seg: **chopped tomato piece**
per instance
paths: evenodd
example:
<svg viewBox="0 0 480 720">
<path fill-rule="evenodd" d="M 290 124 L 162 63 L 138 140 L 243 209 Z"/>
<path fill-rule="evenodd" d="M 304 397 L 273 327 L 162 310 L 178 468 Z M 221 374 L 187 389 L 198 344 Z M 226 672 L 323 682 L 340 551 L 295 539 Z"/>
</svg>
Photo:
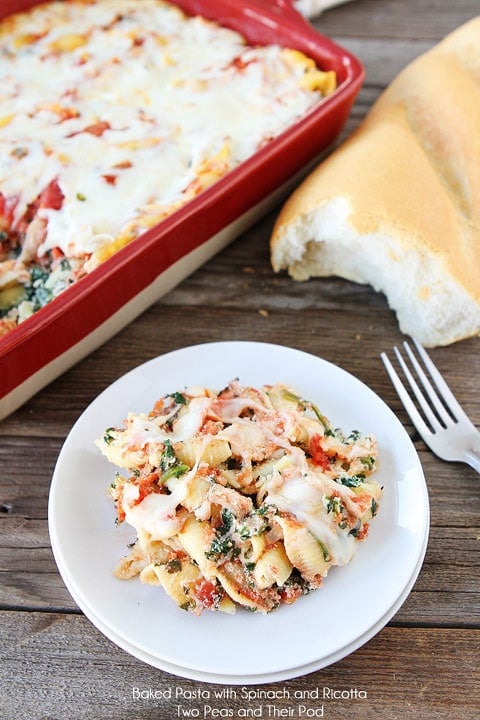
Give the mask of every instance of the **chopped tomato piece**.
<svg viewBox="0 0 480 720">
<path fill-rule="evenodd" d="M 60 188 L 56 179 L 53 179 L 45 189 L 40 194 L 35 201 L 29 204 L 23 216 L 16 224 L 16 230 L 21 233 L 24 233 L 37 214 L 39 208 L 58 210 L 62 207 L 64 196 Z M 0 224 L 1 222 L 1 211 L 0 213 Z"/>
<path fill-rule="evenodd" d="M 216 584 L 203 578 L 195 582 L 194 593 L 197 598 L 202 604 L 206 608 L 214 607 L 220 600 L 222 596 L 222 591 L 218 588 Z"/>
<path fill-rule="evenodd" d="M 157 484 L 159 478 L 159 474 L 157 472 L 153 472 L 147 476 L 139 479 L 137 482 L 139 489 L 139 495 L 135 502 L 135 505 L 140 503 L 146 496 L 154 492 L 162 492 L 162 488 Z"/>
<path fill-rule="evenodd" d="M 98 137 L 100 136 L 107 130 L 111 127 L 109 123 L 105 121 L 100 121 L 84 128 L 83 132 L 91 134 Z"/>
<path fill-rule="evenodd" d="M 118 176 L 114 174 L 104 174 L 102 176 L 107 183 L 111 185 L 115 185 L 117 180 L 117 178 Z"/>
<path fill-rule="evenodd" d="M 164 398 L 160 398 L 160 399 L 156 401 L 151 412 L 149 413 L 149 417 L 154 417 L 158 415 L 162 415 L 164 412 Z"/>
<path fill-rule="evenodd" d="M 105 121 L 100 121 L 87 126 L 82 130 L 72 133 L 67 136 L 69 138 L 82 133 L 87 133 L 99 137 L 107 130 L 111 128 L 110 124 Z"/>
<path fill-rule="evenodd" d="M 363 541 L 367 536 L 369 531 L 369 524 L 365 523 L 357 534 L 356 537 L 359 541 Z"/>
<path fill-rule="evenodd" d="M 351 499 L 359 508 L 361 512 L 366 512 L 369 508 L 371 506 L 372 500 L 371 496 L 367 493 L 361 493 L 363 494 L 351 496 Z"/>
<path fill-rule="evenodd" d="M 75 108 L 67 107 L 62 106 L 58 112 L 59 118 L 59 122 L 63 122 L 70 119 L 79 117 L 79 112 Z"/>
<path fill-rule="evenodd" d="M 65 257 L 63 251 L 58 247 L 53 247 L 51 251 L 53 261 L 54 260 L 58 260 Z"/>
<path fill-rule="evenodd" d="M 243 70 L 255 60 L 249 60 L 247 61 L 242 58 L 238 56 L 232 60 L 231 65 L 234 67 L 238 70 Z"/>
<path fill-rule="evenodd" d="M 303 589 L 298 585 L 289 585 L 284 587 L 280 591 L 280 595 L 281 601 L 285 604 L 289 605 L 294 603 L 297 599 L 303 595 Z"/>
<path fill-rule="evenodd" d="M 316 465 L 320 466 L 324 471 L 330 469 L 330 460 L 328 456 L 323 448 L 321 444 L 322 436 L 318 434 L 313 434 L 310 440 L 309 447 L 309 452 L 312 458 L 312 462 Z"/>
<path fill-rule="evenodd" d="M 58 210 L 62 207 L 64 196 L 60 188 L 56 179 L 54 179 L 49 184 L 42 192 L 39 198 L 38 208 Z"/>
</svg>

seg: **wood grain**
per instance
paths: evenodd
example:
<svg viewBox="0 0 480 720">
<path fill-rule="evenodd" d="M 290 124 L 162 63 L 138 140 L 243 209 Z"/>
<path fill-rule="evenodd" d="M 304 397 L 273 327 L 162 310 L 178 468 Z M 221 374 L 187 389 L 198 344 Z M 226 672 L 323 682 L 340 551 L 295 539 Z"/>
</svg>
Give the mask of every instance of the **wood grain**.
<svg viewBox="0 0 480 720">
<path fill-rule="evenodd" d="M 130 657 L 103 636 L 84 617 L 51 613 L 16 614 L 5 612 L 1 614 L 3 633 L 1 658 L 8 670 L 9 689 L 0 698 L 5 720 L 33 720 L 24 708 L 33 708 L 38 720 L 61 717 L 76 720 L 85 718 L 170 720 L 176 716 L 176 705 L 203 710 L 207 704 L 219 709 L 231 707 L 235 713 L 244 708 L 264 706 L 263 717 L 268 717 L 267 704 L 280 709 L 290 708 L 296 718 L 300 704 L 312 708 L 325 706 L 324 717 L 338 719 L 392 718 L 440 720 L 476 720 L 480 696 L 476 673 L 478 667 L 469 651 L 480 642 L 480 632 L 471 630 L 410 628 L 407 634 L 399 628 L 388 627 L 363 647 L 335 665 L 290 681 L 245 688 L 254 692 L 262 691 L 290 696 L 276 699 L 244 699 L 241 686 L 226 686 L 232 695 L 228 701 L 213 698 L 214 692 L 222 690 L 222 686 L 207 684 L 201 686 L 211 699 L 192 700 L 184 697 L 200 688 L 197 682 L 160 672 Z M 134 688 L 145 693 L 181 694 L 180 698 L 140 699 L 134 696 Z M 357 699 L 335 699 L 332 694 L 356 692 Z M 321 699 L 302 699 L 302 693 L 318 693 Z M 56 716 L 54 708 L 63 708 L 64 715 Z M 451 686 L 452 672 L 460 684 Z"/>
<path fill-rule="evenodd" d="M 160 354 L 194 343 L 233 339 L 265 341 L 289 345 L 325 358 L 350 372 L 369 385 L 397 414 L 417 449 L 425 473 L 430 499 L 430 534 L 425 560 L 412 592 L 385 629 L 359 650 L 329 667 L 303 677 L 257 689 L 288 691 L 291 697 L 273 701 L 282 717 L 298 717 L 301 700 L 293 695 L 323 690 L 364 691 L 367 698 L 303 700 L 310 710 L 323 704 L 328 719 L 437 720 L 475 720 L 480 706 L 478 664 L 480 645 L 480 499 L 478 474 L 466 467 L 442 462 L 428 451 L 412 426 L 381 365 L 379 353 L 402 340 L 395 316 L 382 295 L 367 287 L 332 278 L 296 283 L 283 273 L 276 275 L 270 266 L 268 240 L 277 214 L 275 210 L 158 302 L 114 338 L 56 380 L 0 424 L 0 601 L 1 643 L 0 716 L 3 720 L 154 720 L 180 717 L 175 707 L 204 712 L 204 700 L 134 699 L 132 689 L 191 692 L 200 687 L 212 694 L 220 687 L 175 677 L 140 662 L 110 642 L 81 613 L 65 587 L 52 554 L 47 524 L 49 487 L 59 451 L 74 422 L 103 389 L 132 368 Z M 478 0 L 353 0 L 326 12 L 314 22 L 316 27 L 359 56 L 366 67 L 366 78 L 339 143 L 357 126 L 380 93 L 401 68 L 449 32 L 478 13 Z M 430 352 L 475 424 L 480 427 L 480 337 Z M 239 688 L 229 702 L 214 698 L 209 703 L 219 711 L 230 707 L 235 713 L 262 705 L 265 718 L 267 701 L 242 699 Z M 260 638 L 257 651 L 268 652 L 268 642 Z M 352 597 L 352 613 L 361 611 Z"/>
</svg>

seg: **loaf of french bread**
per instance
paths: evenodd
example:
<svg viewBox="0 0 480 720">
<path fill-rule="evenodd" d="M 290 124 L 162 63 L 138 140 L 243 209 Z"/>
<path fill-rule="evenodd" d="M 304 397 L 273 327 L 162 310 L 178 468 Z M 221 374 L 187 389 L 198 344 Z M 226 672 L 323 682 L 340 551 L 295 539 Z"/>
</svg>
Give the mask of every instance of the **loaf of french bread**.
<svg viewBox="0 0 480 720">
<path fill-rule="evenodd" d="M 478 17 L 447 36 L 443 41 L 408 65 L 381 95 L 357 130 L 304 180 L 281 209 L 271 237 L 271 261 L 276 272 L 285 269 L 297 280 L 334 275 L 370 285 L 386 295 L 390 307 L 396 311 L 401 331 L 415 337 L 425 346 L 445 345 L 480 333 L 480 21 Z"/>
</svg>

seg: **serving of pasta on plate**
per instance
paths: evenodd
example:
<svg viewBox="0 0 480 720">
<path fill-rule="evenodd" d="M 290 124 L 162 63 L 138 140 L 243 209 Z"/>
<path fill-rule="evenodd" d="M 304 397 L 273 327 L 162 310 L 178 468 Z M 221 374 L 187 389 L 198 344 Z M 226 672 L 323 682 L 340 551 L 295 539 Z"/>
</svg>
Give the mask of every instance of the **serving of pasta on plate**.
<svg viewBox="0 0 480 720">
<path fill-rule="evenodd" d="M 331 567 L 347 565 L 368 533 L 370 521 L 378 512 L 382 489 L 373 476 L 377 466 L 378 451 L 375 438 L 356 430 L 347 433 L 333 426 L 316 405 L 282 384 L 251 387 L 234 380 L 220 391 L 194 386 L 162 396 L 148 413 L 129 413 L 122 427 L 108 427 L 96 443 L 106 458 L 118 468 L 109 490 L 115 504 L 118 523 L 128 523 L 137 533 L 128 555 L 120 561 L 114 573 L 122 580 L 137 577 L 144 583 L 161 586 L 180 608 L 199 614 L 205 609 L 233 613 L 238 605 L 249 611 L 269 612 L 319 588 Z"/>
</svg>

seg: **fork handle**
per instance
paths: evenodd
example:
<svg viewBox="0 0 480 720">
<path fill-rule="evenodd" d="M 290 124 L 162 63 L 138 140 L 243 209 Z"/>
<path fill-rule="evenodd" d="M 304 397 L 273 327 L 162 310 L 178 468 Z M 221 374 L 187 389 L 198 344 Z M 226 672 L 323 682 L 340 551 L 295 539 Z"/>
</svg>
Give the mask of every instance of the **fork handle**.
<svg viewBox="0 0 480 720">
<path fill-rule="evenodd" d="M 465 451 L 465 462 L 480 474 L 480 452 L 471 448 L 470 450 Z"/>
</svg>

